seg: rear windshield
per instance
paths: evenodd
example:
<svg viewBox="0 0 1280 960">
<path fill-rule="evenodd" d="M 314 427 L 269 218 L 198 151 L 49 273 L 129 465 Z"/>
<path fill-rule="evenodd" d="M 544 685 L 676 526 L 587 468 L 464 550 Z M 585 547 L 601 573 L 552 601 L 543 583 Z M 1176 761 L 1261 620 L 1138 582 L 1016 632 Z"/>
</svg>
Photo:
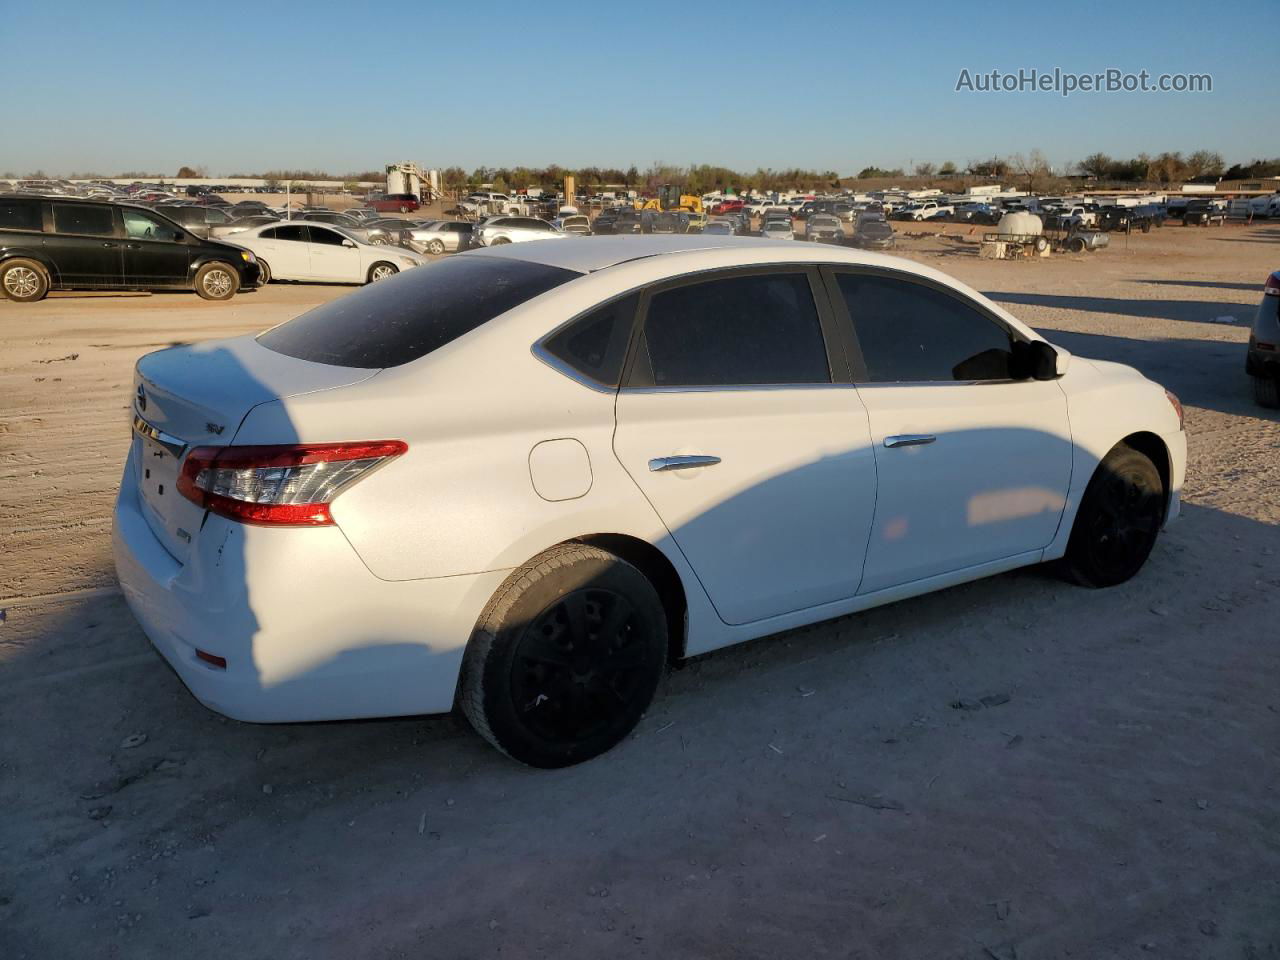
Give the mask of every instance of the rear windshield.
<svg viewBox="0 0 1280 960">
<path fill-rule="evenodd" d="M 303 360 L 347 367 L 375 369 L 397 366 L 420 358 L 523 303 L 578 276 L 578 272 L 524 261 L 463 255 L 416 268 L 319 307 L 259 335 L 258 342 L 273 351 Z"/>
</svg>

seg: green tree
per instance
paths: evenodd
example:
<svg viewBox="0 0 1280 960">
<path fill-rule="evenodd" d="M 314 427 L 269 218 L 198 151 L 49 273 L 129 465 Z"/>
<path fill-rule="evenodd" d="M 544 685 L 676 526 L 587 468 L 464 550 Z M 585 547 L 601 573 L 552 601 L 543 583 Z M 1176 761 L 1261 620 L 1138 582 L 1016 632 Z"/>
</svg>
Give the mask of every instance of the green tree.
<svg viewBox="0 0 1280 960">
<path fill-rule="evenodd" d="M 1114 162 L 1106 153 L 1096 152 L 1084 158 L 1078 165 L 1080 170 L 1087 175 L 1099 179 L 1104 179 L 1111 173 Z"/>
</svg>

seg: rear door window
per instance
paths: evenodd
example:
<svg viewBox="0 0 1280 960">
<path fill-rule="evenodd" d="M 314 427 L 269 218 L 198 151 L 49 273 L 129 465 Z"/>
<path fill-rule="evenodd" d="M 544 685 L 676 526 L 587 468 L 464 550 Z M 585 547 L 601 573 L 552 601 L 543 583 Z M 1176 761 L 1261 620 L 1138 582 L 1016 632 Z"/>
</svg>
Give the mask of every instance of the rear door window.
<svg viewBox="0 0 1280 960">
<path fill-rule="evenodd" d="M 55 232 L 65 234 L 100 236 L 113 236 L 115 232 L 113 207 L 105 206 L 53 203 L 53 210 Z"/>
<path fill-rule="evenodd" d="M 524 261 L 464 255 L 410 270 L 319 307 L 260 335 L 257 342 L 276 352 L 308 361 L 358 368 L 375 369 L 398 366 L 428 354 L 531 299 L 577 277 L 579 272 Z"/>
<path fill-rule="evenodd" d="M 679 286 L 654 293 L 648 305 L 640 347 L 631 376 L 631 385 L 666 387 L 829 383 L 831 376 L 825 342 L 808 275 L 803 272 L 780 272 L 729 277 Z"/>
</svg>

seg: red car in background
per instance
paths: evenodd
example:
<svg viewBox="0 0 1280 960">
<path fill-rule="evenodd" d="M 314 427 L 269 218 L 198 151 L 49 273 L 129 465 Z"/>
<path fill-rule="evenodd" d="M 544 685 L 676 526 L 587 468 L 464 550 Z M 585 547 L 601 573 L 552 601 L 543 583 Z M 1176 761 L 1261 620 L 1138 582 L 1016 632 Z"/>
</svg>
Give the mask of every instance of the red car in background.
<svg viewBox="0 0 1280 960">
<path fill-rule="evenodd" d="M 746 202 L 741 199 L 726 199 L 714 205 L 711 212 L 716 215 L 720 215 L 742 211 Z"/>
<path fill-rule="evenodd" d="M 406 213 L 418 210 L 420 206 L 418 197 L 413 194 L 389 194 L 369 200 L 368 206 L 380 212 L 391 212 Z"/>
</svg>

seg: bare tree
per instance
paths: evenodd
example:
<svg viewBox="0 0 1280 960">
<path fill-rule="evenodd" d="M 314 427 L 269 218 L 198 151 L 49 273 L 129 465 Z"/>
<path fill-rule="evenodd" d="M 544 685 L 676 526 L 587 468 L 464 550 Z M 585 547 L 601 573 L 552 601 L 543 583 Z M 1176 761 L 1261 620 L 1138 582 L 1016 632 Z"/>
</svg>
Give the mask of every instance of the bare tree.
<svg viewBox="0 0 1280 960">
<path fill-rule="evenodd" d="M 919 163 L 914 166 L 914 172 L 916 176 L 928 177 L 933 176 L 936 172 L 936 168 L 934 164 L 928 161 Z"/>
<path fill-rule="evenodd" d="M 1197 150 L 1188 157 L 1185 163 L 1187 177 L 1195 177 L 1209 175 L 1221 175 L 1225 165 L 1221 154 L 1206 150 Z"/>
<path fill-rule="evenodd" d="M 1052 170 L 1046 158 L 1039 149 L 1034 149 L 1028 155 L 1016 154 L 1009 158 L 1008 163 L 1009 170 L 1014 176 L 1024 178 L 1027 192 L 1035 193 L 1037 183 L 1042 183 L 1052 175 Z"/>
</svg>

